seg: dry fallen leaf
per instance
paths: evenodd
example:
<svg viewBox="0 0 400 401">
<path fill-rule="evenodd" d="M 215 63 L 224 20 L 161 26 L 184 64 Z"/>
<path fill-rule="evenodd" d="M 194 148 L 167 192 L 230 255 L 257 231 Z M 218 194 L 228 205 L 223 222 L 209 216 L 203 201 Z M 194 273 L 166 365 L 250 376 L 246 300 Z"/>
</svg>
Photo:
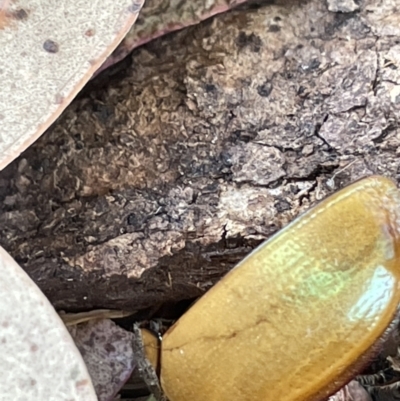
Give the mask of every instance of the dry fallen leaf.
<svg viewBox="0 0 400 401">
<path fill-rule="evenodd" d="M 371 397 L 362 385 L 355 380 L 353 380 L 345 386 L 335 394 L 329 397 L 328 401 L 372 401 Z"/>
<path fill-rule="evenodd" d="M 70 327 L 69 329 L 74 340 L 83 357 L 93 382 L 99 401 L 112 401 L 114 397 L 129 378 L 133 370 L 136 366 L 132 345 L 133 333 L 124 330 L 108 319 L 102 319 L 100 320 L 93 320 L 85 323 Z"/>
<path fill-rule="evenodd" d="M 0 269 L 2 273 L 0 277 L 0 377 L 0 395 L 1 400 L 26 401 L 59 401 L 64 400 L 85 401 L 96 401 L 96 396 L 88 372 L 82 358 L 65 326 L 49 302 L 39 289 L 27 275 L 4 250 L 0 247 Z"/>
<path fill-rule="evenodd" d="M 0 95 L 0 170 L 14 159 L 40 136 L 60 114 L 124 37 L 134 22 L 144 0 L 111 0 L 99 2 L 92 2 L 77 0 L 62 3 L 49 0 L 22 0 L 18 1 L 0 0 L 0 81 L 2 85 Z"/>
</svg>

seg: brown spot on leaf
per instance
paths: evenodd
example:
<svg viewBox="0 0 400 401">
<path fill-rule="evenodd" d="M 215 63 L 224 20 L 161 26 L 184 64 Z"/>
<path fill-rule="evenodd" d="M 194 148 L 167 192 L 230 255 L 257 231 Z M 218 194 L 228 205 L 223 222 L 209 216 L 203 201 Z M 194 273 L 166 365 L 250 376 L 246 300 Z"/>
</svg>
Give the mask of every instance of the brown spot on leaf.
<svg viewBox="0 0 400 401">
<path fill-rule="evenodd" d="M 20 8 L 16 10 L 10 11 L 7 10 L 8 6 L 10 2 L 9 0 L 0 0 L 0 29 L 4 29 L 5 27 L 10 25 L 13 21 L 22 21 L 27 19 L 29 14 L 28 13 L 26 9 Z"/>
<path fill-rule="evenodd" d="M 31 352 L 37 352 L 39 348 L 37 344 L 32 344 L 30 348 Z"/>
<path fill-rule="evenodd" d="M 43 44 L 43 46 L 44 50 L 50 53 L 56 53 L 59 51 L 59 47 L 58 43 L 52 40 L 48 39 Z"/>
<path fill-rule="evenodd" d="M 28 17 L 28 12 L 24 9 L 20 8 L 22 9 L 18 9 L 12 12 L 10 16 L 14 19 L 22 21 L 22 20 L 26 20 Z"/>
<path fill-rule="evenodd" d="M 82 380 L 76 382 L 76 386 L 77 388 L 85 386 L 89 384 L 89 381 L 86 379 Z"/>
<path fill-rule="evenodd" d="M 64 96 L 58 93 L 55 96 L 55 104 L 62 104 L 64 102 L 65 98 Z"/>
<path fill-rule="evenodd" d="M 92 28 L 91 28 L 87 30 L 86 31 L 84 35 L 88 37 L 91 37 L 95 35 L 95 30 Z"/>
</svg>

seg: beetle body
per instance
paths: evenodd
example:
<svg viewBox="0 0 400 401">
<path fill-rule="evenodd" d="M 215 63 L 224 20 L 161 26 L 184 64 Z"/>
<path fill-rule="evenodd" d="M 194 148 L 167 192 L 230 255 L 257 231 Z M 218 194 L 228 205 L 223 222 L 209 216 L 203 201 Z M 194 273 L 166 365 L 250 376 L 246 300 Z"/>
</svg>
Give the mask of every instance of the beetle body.
<svg viewBox="0 0 400 401">
<path fill-rule="evenodd" d="M 161 384 L 170 401 L 315 401 L 330 395 L 349 380 L 362 359 L 368 355 L 394 318 L 400 298 L 400 195 L 394 183 L 382 177 L 371 177 L 360 181 L 336 193 L 294 221 L 255 250 L 198 301 L 164 336 L 162 346 Z"/>
</svg>

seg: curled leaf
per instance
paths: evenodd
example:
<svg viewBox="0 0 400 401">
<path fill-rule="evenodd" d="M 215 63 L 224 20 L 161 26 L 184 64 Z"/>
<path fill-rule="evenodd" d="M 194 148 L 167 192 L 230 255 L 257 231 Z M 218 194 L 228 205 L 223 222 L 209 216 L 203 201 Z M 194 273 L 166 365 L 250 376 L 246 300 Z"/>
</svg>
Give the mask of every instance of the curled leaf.
<svg viewBox="0 0 400 401">
<path fill-rule="evenodd" d="M 0 377 L 0 389 L 1 399 L 17 401 L 65 401 L 69 400 L 80 401 L 96 401 L 96 396 L 90 378 L 83 360 L 65 326 L 49 302 L 39 289 L 27 275 L 4 250 L 0 248 Z"/>
<path fill-rule="evenodd" d="M 144 0 L 110 0 L 99 3 L 80 0 L 60 3 L 48 0 L 23 0 L 16 2 L 4 0 L 0 2 L 0 80 L 1 84 L 0 105 L 0 169 L 2 169 L 38 138 L 60 114 L 124 37 L 134 22 Z"/>
</svg>

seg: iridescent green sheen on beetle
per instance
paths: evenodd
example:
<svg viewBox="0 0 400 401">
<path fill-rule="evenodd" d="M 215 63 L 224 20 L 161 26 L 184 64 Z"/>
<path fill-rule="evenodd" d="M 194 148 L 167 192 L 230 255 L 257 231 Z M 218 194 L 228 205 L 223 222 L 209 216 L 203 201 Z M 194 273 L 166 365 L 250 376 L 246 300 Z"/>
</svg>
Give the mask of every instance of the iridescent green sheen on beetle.
<svg viewBox="0 0 400 401">
<path fill-rule="evenodd" d="M 161 383 L 169 401 L 314 401 L 323 399 L 337 390 L 349 380 L 393 320 L 400 300 L 400 195 L 394 183 L 383 177 L 371 177 L 360 181 L 334 194 L 300 217 L 256 249 L 197 302 L 163 337 L 161 357 Z"/>
</svg>

